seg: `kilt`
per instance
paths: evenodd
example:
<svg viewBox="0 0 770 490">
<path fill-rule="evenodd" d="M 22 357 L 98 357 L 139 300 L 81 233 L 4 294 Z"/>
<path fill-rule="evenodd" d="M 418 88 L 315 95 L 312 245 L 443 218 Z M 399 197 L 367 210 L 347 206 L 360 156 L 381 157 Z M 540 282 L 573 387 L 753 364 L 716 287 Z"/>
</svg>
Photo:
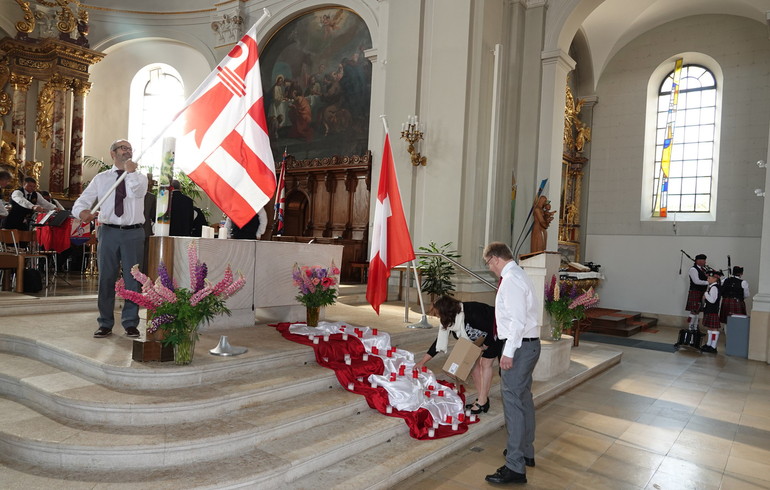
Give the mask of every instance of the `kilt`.
<svg viewBox="0 0 770 490">
<path fill-rule="evenodd" d="M 702 298 L 705 292 L 706 291 L 690 290 L 689 291 L 686 305 L 685 310 L 690 312 L 697 313 L 701 311 Z"/>
<path fill-rule="evenodd" d="M 742 315 L 746 315 L 746 307 L 744 299 L 723 297 L 720 309 L 720 322 L 727 323 L 727 318 L 731 315 L 737 314 Z"/>
<path fill-rule="evenodd" d="M 703 321 L 703 325 L 705 329 L 715 330 L 720 329 L 720 324 L 719 317 L 718 313 L 704 313 Z"/>
</svg>

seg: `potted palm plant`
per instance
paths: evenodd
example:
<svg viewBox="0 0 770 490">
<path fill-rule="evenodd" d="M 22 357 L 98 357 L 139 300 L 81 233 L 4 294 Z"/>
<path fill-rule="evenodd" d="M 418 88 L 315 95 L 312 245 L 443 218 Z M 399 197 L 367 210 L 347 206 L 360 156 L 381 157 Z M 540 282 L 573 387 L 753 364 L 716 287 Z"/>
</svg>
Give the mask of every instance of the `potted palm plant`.
<svg viewBox="0 0 770 490">
<path fill-rule="evenodd" d="M 421 287 L 423 292 L 429 293 L 432 302 L 438 297 L 446 294 L 450 294 L 456 290 L 451 278 L 456 274 L 453 264 L 441 257 L 435 256 L 420 257 L 419 263 L 420 271 L 422 278 Z M 456 250 L 450 250 L 452 242 L 448 242 L 440 246 L 431 241 L 427 247 L 419 247 L 419 250 L 424 252 L 440 254 L 452 259 L 456 259 L 460 257 Z"/>
</svg>

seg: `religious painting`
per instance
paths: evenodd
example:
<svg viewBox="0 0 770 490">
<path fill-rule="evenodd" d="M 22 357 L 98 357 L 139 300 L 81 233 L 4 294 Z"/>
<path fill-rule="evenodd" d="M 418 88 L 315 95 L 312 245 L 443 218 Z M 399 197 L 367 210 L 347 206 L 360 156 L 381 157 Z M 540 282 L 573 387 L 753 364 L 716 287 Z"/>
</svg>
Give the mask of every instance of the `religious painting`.
<svg viewBox="0 0 770 490">
<path fill-rule="evenodd" d="M 370 108 L 372 68 L 370 61 L 365 58 L 364 51 L 372 46 L 370 33 L 364 21 L 351 10 L 340 8 L 325 8 L 304 14 L 286 23 L 267 42 L 260 57 L 267 124 L 275 160 L 280 161 L 284 150 L 298 160 L 304 160 L 339 155 L 343 156 L 362 155 L 367 152 Z"/>
</svg>

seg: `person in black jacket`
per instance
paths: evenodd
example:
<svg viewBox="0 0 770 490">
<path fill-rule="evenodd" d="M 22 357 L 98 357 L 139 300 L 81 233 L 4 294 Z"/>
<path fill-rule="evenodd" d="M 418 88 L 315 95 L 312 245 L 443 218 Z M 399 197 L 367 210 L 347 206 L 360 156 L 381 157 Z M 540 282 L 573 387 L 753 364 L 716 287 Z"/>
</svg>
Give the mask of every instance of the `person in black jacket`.
<svg viewBox="0 0 770 490">
<path fill-rule="evenodd" d="M 482 356 L 476 363 L 471 374 L 478 393 L 478 399 L 467 407 L 475 414 L 486 413 L 490 407 L 488 398 L 493 372 L 492 366 L 495 358 L 499 358 L 502 351 L 503 341 L 494 338 L 494 332 L 495 312 L 494 307 L 480 302 L 461 302 L 451 296 L 443 295 L 434 302 L 431 313 L 439 317 L 441 324 L 437 338 L 415 367 L 419 369 L 439 352 L 447 352 L 448 336 L 450 332 L 457 338 L 462 337 L 474 342 L 479 338 L 484 337 Z"/>
<path fill-rule="evenodd" d="M 170 197 L 170 218 L 169 236 L 192 236 L 192 232 L 194 215 L 194 203 L 192 199 L 181 192 L 181 183 L 177 180 L 172 180 L 172 186 L 173 190 Z"/>
</svg>

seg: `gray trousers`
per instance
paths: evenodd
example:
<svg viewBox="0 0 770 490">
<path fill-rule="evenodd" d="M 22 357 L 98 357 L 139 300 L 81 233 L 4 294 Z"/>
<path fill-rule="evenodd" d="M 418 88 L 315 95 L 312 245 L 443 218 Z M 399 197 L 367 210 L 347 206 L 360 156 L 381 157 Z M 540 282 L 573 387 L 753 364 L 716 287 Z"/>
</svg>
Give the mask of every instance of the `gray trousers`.
<svg viewBox="0 0 770 490">
<path fill-rule="evenodd" d="M 521 347 L 515 351 L 512 368 L 501 372 L 501 389 L 505 420 L 508 433 L 506 464 L 508 468 L 518 473 L 525 473 L 525 466 L 524 457 L 534 458 L 535 420 L 535 409 L 531 390 L 532 384 L 532 374 L 541 352 L 541 345 L 540 340 L 523 342 Z"/>
<path fill-rule="evenodd" d="M 142 265 L 143 261 L 145 234 L 143 228 L 124 230 L 101 225 L 99 232 L 97 252 L 99 273 L 98 294 L 98 302 L 99 316 L 97 320 L 99 327 L 112 330 L 114 323 L 115 286 L 121 266 L 127 289 L 140 292 L 140 286 L 131 274 L 131 267 L 136 264 Z M 121 321 L 123 328 L 137 327 L 139 323 L 138 305 L 130 301 L 126 301 L 122 314 Z"/>
</svg>

